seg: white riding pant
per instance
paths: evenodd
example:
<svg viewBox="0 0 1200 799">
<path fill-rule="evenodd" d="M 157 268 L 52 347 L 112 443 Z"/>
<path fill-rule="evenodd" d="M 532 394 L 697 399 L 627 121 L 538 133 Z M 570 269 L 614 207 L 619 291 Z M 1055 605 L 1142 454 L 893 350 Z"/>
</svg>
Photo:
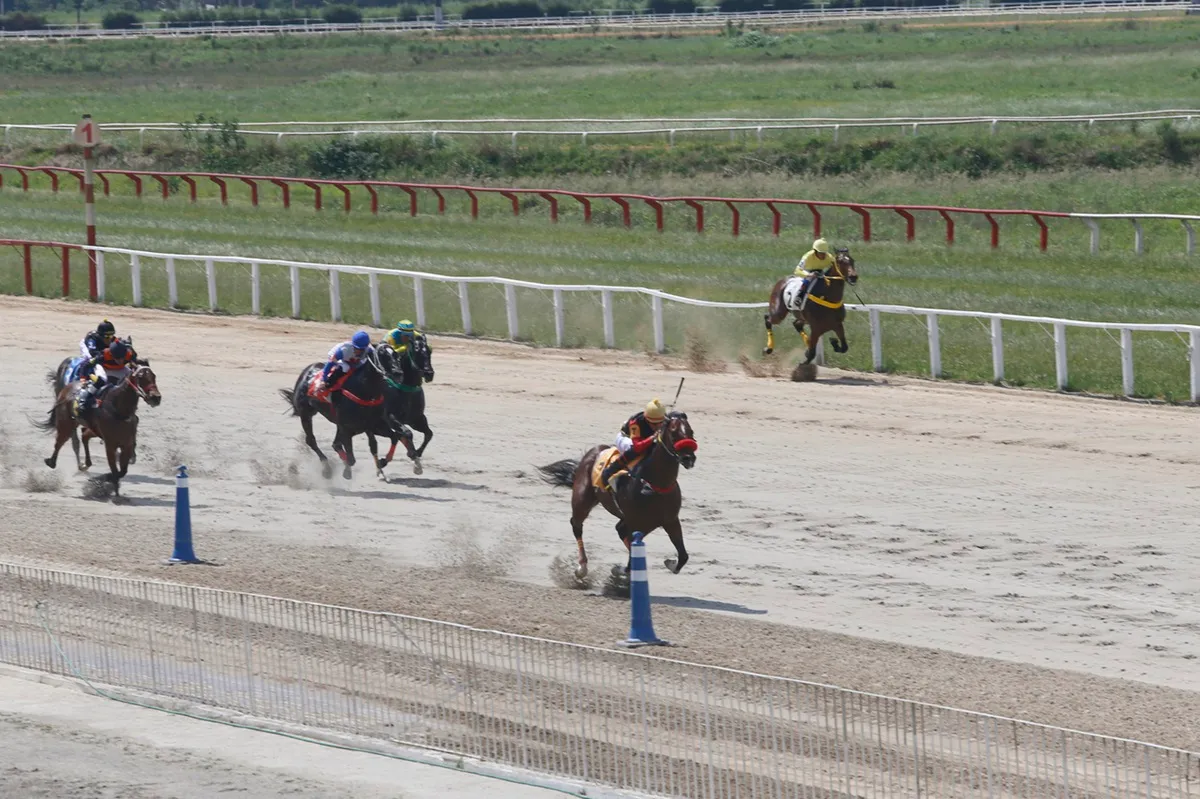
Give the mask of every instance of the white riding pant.
<svg viewBox="0 0 1200 799">
<path fill-rule="evenodd" d="M 633 439 L 619 432 L 614 443 L 619 452 L 623 455 L 627 455 L 632 448 L 633 444 Z"/>
</svg>

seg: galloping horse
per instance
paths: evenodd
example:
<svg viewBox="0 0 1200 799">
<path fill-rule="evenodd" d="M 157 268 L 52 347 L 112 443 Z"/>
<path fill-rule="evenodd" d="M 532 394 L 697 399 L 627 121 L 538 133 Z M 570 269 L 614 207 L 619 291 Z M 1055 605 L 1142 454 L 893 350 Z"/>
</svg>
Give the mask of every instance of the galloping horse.
<svg viewBox="0 0 1200 799">
<path fill-rule="evenodd" d="M 38 428 L 48 432 L 57 431 L 53 454 L 44 461 L 51 469 L 56 468 L 58 453 L 64 443 L 70 438 L 79 468 L 82 472 L 93 465 L 88 444 L 91 438 L 96 437 L 104 440 L 110 473 L 106 478 L 114 485 L 114 493 L 119 494 L 119 480 L 126 476 L 129 465 L 135 456 L 138 419 L 136 412 L 140 399 L 145 399 L 151 407 L 157 407 L 161 401 L 155 375 L 148 365 L 136 365 L 131 373 L 103 393 L 87 424 L 77 417 L 74 410 L 75 399 L 80 387 L 79 380 L 69 383 L 56 393 L 56 400 L 45 422 L 37 423 Z M 84 428 L 82 439 L 86 461 L 80 461 L 78 428 L 81 424 Z"/>
<path fill-rule="evenodd" d="M 837 353 L 847 353 L 848 347 L 843 326 L 846 315 L 843 299 L 846 284 L 855 285 L 858 279 L 855 263 L 847 248 L 836 249 L 833 263 L 824 274 L 817 276 L 802 307 L 798 304 L 796 296 L 801 282 L 801 277 L 789 276 L 776 282 L 770 296 L 768 313 L 763 315 L 767 332 L 767 345 L 763 351 L 767 356 L 774 351 L 773 326 L 782 322 L 790 313 L 795 315 L 793 325 L 807 346 L 805 363 L 811 363 L 815 359 L 817 343 L 826 332 L 834 332 L 838 338 L 832 344 Z M 807 323 L 812 333 L 806 335 L 804 328 Z"/>
<path fill-rule="evenodd" d="M 370 358 L 364 367 L 343 378 L 327 403 L 309 395 L 313 378 L 325 367 L 323 362 L 310 363 L 300 374 L 293 388 L 279 390 L 280 395 L 288 402 L 293 416 L 300 417 L 306 443 L 321 459 L 323 476 L 327 479 L 332 476 L 332 468 L 326 456 L 319 447 L 313 432 L 312 419 L 318 412 L 337 427 L 332 447 L 344 463 L 343 477 L 350 480 L 356 460 L 352 446 L 353 436 L 366 433 L 374 462 L 379 473 L 389 464 L 398 441 L 403 441 L 410 458 L 415 458 L 411 433 L 405 429 L 393 426 L 384 409 L 385 375 L 377 360 Z M 378 458 L 377 435 L 390 439 L 391 447 L 386 458 Z"/>
<path fill-rule="evenodd" d="M 423 434 L 423 439 L 421 444 L 410 457 L 414 460 L 414 471 L 419 475 L 423 470 L 420 460 L 433 435 L 425 413 L 425 400 L 423 382 L 433 382 L 432 351 L 424 335 L 417 335 L 405 352 L 380 358 L 387 374 L 385 397 L 385 407 L 394 427 L 406 426 Z M 383 348 L 384 353 L 391 348 Z"/>
<path fill-rule="evenodd" d="M 625 480 L 617 495 L 598 486 L 600 470 L 615 453 L 615 446 L 598 445 L 588 450 L 580 461 L 563 460 L 538 469 L 549 484 L 573 488 L 571 525 L 578 549 L 577 579 L 583 579 L 588 574 L 588 560 L 583 541 L 583 523 L 597 503 L 618 519 L 616 531 L 628 550 L 634 530 L 646 534 L 661 527 L 667 534 L 678 556 L 664 560 L 667 568 L 677 574 L 688 561 L 679 516 L 682 498 L 678 483 L 679 466 L 690 469 L 695 465 L 697 444 L 686 413 L 670 412 L 661 426 L 648 453 L 631 471 L 654 488 L 651 496 L 642 495 L 637 480 Z"/>
</svg>

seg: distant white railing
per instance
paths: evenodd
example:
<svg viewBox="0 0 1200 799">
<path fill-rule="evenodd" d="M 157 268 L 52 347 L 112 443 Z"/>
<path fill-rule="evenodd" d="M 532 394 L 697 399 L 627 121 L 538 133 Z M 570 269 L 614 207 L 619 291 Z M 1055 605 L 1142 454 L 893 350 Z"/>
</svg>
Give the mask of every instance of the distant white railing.
<svg viewBox="0 0 1200 799">
<path fill-rule="evenodd" d="M 0 38 L 50 38 L 73 37 L 113 38 L 132 37 L 236 36 L 307 35 L 359 32 L 411 32 L 452 29 L 473 30 L 521 30 L 603 28 L 653 29 L 717 27 L 732 23 L 748 23 L 774 26 L 829 21 L 902 20 L 936 18 L 1030 16 L 1127 13 L 1134 11 L 1191 10 L 1192 0 L 1108 0 L 1101 2 L 1086 0 L 1066 0 L 1062 2 L 1002 4 L 976 7 L 948 6 L 816 9 L 787 11 L 721 12 L 659 15 L 651 14 L 622 14 L 612 11 L 565 17 L 539 17 L 515 19 L 457 19 L 404 21 L 397 19 L 366 19 L 361 23 L 333 24 L 318 20 L 299 20 L 283 25 L 254 23 L 236 24 L 199 23 L 170 28 L 160 23 L 141 23 L 136 29 L 106 30 L 91 23 L 76 25 L 50 25 L 44 30 L 0 32 Z"/>
<path fill-rule="evenodd" d="M 663 136 L 670 147 L 678 135 L 707 133 L 752 134 L 760 145 L 765 132 L 807 130 L 832 132 L 834 142 L 839 141 L 841 131 L 863 128 L 899 128 L 902 132 L 918 136 L 921 127 L 931 128 L 970 125 L 986 125 L 993 136 L 1001 124 L 1056 124 L 1084 125 L 1090 130 L 1097 124 L 1171 121 L 1187 127 L 1200 120 L 1200 109 L 1166 109 L 1128 112 L 1062 115 L 1003 115 L 868 117 L 799 117 L 753 118 L 731 117 L 688 118 L 651 117 L 643 118 L 519 118 L 325 121 L 238 122 L 237 130 L 241 135 L 274 137 L 278 141 L 291 137 L 426 135 L 435 138 L 442 136 L 504 136 L 515 144 L 518 137 L 579 138 L 585 144 L 594 137 Z M 186 123 L 161 122 L 114 122 L 99 125 L 106 133 L 137 133 L 142 146 L 147 133 L 180 133 Z M 53 133 L 69 138 L 74 128 L 73 123 L 2 124 L 3 142 L 8 145 L 13 131 Z"/>
<path fill-rule="evenodd" d="M 262 314 L 262 266 L 284 267 L 288 269 L 292 318 L 302 316 L 301 270 L 324 272 L 328 277 L 329 316 L 335 321 L 343 320 L 342 275 L 366 276 L 372 324 L 383 326 L 380 280 L 389 279 L 411 280 L 417 325 L 428 326 L 425 282 L 452 284 L 458 289 L 458 320 L 434 319 L 436 330 L 459 330 L 467 335 L 475 334 L 469 286 L 487 284 L 503 287 L 508 339 L 522 339 L 517 288 L 544 291 L 552 293 L 555 345 L 562 348 L 568 339 L 564 295 L 568 293 L 599 294 L 604 347 L 615 348 L 614 296 L 637 295 L 649 298 L 653 351 L 666 351 L 664 302 L 695 307 L 740 310 L 764 310 L 766 302 L 735 303 L 700 300 L 642 287 L 594 285 L 558 285 L 491 276 L 450 276 L 418 271 L 212 255 L 169 254 L 109 247 L 78 248 L 96 253 L 98 300 L 105 301 L 106 270 L 115 268 L 114 256 L 126 260 L 132 287 L 132 305 L 144 304 L 142 280 L 143 258 L 162 261 L 166 273 L 168 306 L 180 306 L 178 262 L 203 263 L 208 309 L 220 310 L 217 273 L 218 266 L 250 267 L 251 313 Z M 1134 332 L 1174 333 L 1186 343 L 1191 401 L 1200 401 L 1200 325 L 1096 322 L 1009 314 L 890 305 L 845 305 L 849 310 L 868 314 L 873 369 L 884 370 L 882 316 L 886 314 L 920 318 L 927 331 L 929 374 L 934 378 L 943 376 L 940 318 L 973 318 L 987 323 L 991 347 L 993 380 L 1005 380 L 1004 322 L 1027 323 L 1052 327 L 1057 389 L 1064 390 L 1069 382 L 1067 328 L 1101 330 L 1116 334 L 1120 352 L 1123 394 L 1135 395 Z"/>
</svg>

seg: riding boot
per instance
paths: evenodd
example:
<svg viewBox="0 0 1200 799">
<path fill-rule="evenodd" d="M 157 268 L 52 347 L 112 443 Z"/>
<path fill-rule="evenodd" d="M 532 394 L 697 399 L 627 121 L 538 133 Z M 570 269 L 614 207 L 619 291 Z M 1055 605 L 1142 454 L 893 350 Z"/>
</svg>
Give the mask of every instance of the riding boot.
<svg viewBox="0 0 1200 799">
<path fill-rule="evenodd" d="M 618 457 L 603 470 L 600 483 L 614 493 L 616 492 L 615 484 L 616 482 L 615 478 L 626 466 L 623 457 Z"/>
</svg>

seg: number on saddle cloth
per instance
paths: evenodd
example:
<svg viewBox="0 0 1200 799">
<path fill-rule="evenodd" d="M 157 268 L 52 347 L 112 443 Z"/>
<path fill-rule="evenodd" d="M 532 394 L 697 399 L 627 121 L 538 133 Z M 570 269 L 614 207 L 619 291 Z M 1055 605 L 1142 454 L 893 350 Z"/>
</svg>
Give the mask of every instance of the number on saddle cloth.
<svg viewBox="0 0 1200 799">
<path fill-rule="evenodd" d="M 801 305 L 805 292 L 805 278 L 797 276 L 789 278 L 784 287 L 782 293 L 782 297 L 785 307 L 793 311 L 800 310 Z"/>
<path fill-rule="evenodd" d="M 82 356 L 75 356 L 69 363 L 63 378 L 63 386 L 80 379 L 80 372 L 81 368 L 86 361 Z"/>
</svg>

